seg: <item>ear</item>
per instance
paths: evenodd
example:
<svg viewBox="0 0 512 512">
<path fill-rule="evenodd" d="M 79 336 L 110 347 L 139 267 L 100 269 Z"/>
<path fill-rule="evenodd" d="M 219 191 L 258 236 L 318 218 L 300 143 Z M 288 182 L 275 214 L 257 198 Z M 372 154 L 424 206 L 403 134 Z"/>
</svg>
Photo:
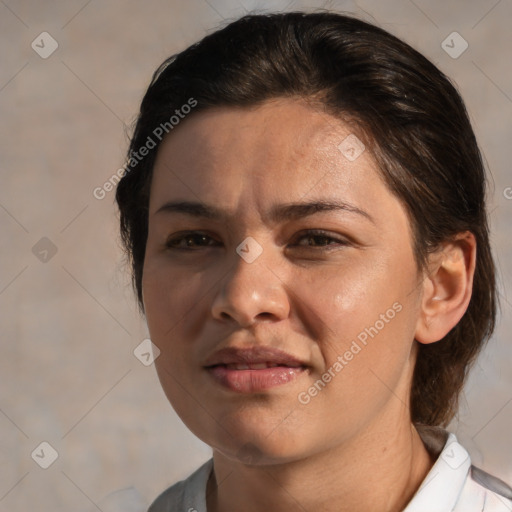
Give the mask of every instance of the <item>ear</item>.
<svg viewBox="0 0 512 512">
<path fill-rule="evenodd" d="M 441 340 L 459 321 L 466 311 L 471 298 L 476 259 L 476 241 L 474 236 L 470 231 L 457 234 L 452 240 L 446 242 L 434 253 L 430 254 L 428 268 L 424 280 L 420 314 L 416 326 L 415 339 L 419 342 L 425 344 L 431 343 Z"/>
</svg>

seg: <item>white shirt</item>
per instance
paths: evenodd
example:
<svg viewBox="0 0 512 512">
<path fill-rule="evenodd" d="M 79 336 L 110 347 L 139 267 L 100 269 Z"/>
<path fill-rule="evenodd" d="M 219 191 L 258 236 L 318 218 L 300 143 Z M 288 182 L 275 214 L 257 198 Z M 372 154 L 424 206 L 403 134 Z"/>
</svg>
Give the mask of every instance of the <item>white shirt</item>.
<svg viewBox="0 0 512 512">
<path fill-rule="evenodd" d="M 468 453 L 458 442 L 455 435 L 437 427 L 416 426 L 428 450 L 439 456 L 416 493 L 403 512 L 512 512 L 512 488 L 497 478 L 473 466 Z M 177 483 L 162 493 L 149 508 L 148 512 L 207 512 L 206 503 L 206 484 L 213 468 L 213 459 L 210 459 L 185 480 Z"/>
</svg>

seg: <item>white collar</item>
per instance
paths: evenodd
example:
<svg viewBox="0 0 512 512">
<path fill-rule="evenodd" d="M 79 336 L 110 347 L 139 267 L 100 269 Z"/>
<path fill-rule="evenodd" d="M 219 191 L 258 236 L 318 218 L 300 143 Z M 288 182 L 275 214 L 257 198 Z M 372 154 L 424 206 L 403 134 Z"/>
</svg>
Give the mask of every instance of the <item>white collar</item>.
<svg viewBox="0 0 512 512">
<path fill-rule="evenodd" d="M 455 435 L 439 427 L 431 427 L 417 424 L 416 428 L 428 450 L 438 458 L 412 499 L 403 512 L 413 512 L 452 511 L 456 505 L 468 476 L 471 466 L 471 460 L 468 452 L 459 444 Z"/>
</svg>

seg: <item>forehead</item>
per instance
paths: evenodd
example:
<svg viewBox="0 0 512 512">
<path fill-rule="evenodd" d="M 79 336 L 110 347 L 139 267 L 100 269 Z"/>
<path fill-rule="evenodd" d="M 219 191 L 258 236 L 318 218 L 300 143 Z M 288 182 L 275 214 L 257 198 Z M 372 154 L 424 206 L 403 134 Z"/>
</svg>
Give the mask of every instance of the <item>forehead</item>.
<svg viewBox="0 0 512 512">
<path fill-rule="evenodd" d="M 333 138 L 333 131 L 340 128 L 342 123 L 333 117 L 310 106 L 303 101 L 294 99 L 274 99 L 254 107 L 248 108 L 217 107 L 191 116 L 188 126 L 188 135 L 193 135 L 210 155 L 223 156 L 230 153 L 231 146 L 242 147 L 250 152 L 244 156 L 249 157 L 256 153 L 262 159 L 288 157 L 295 153 L 312 154 L 328 147 Z"/>
<path fill-rule="evenodd" d="M 176 194 L 211 195 L 212 191 L 222 194 L 223 201 L 229 201 L 229 195 L 250 185 L 253 190 L 275 197 L 280 193 L 297 198 L 309 193 L 339 192 L 349 196 L 363 193 L 370 198 L 382 192 L 383 183 L 378 168 L 369 152 L 350 126 L 332 116 L 296 99 L 277 99 L 252 108 L 221 107 L 195 113 L 185 120 L 163 140 L 158 151 L 152 186 L 152 198 L 169 188 Z"/>
</svg>

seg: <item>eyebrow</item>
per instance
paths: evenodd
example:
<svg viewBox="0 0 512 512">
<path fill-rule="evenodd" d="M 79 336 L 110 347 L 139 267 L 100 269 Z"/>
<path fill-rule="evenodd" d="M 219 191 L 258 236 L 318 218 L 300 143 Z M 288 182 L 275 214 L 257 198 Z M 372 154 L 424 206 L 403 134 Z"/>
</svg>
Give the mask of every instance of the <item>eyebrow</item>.
<svg viewBox="0 0 512 512">
<path fill-rule="evenodd" d="M 287 203 L 276 205 L 271 209 L 268 215 L 270 222 L 275 223 L 303 218 L 320 212 L 337 211 L 345 211 L 359 215 L 367 219 L 375 224 L 374 220 L 369 213 L 351 204 L 337 200 L 316 200 L 307 202 Z M 228 212 L 217 207 L 200 202 L 184 201 L 170 201 L 161 206 L 155 213 L 174 213 L 183 214 L 199 218 L 204 218 L 221 221 L 226 221 L 229 216 Z"/>
</svg>

